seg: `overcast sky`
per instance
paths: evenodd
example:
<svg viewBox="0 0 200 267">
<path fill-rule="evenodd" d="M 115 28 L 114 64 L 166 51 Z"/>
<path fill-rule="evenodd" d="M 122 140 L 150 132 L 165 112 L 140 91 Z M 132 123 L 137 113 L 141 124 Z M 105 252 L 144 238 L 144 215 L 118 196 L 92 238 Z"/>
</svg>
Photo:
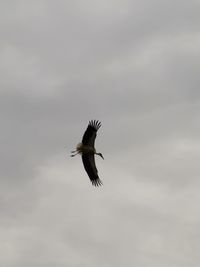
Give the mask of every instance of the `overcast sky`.
<svg viewBox="0 0 200 267">
<path fill-rule="evenodd" d="M 0 119 L 1 123 L 0 232 L 0 266 L 7 267 L 163 267 L 200 267 L 200 125 L 199 121 L 200 115 L 200 0 L 176 0 L 170 1 L 150 0 L 69 0 L 22 0 L 16 1 L 0 0 Z M 102 152 L 106 160 L 97 157 L 96 163 L 103 186 L 98 188 L 93 187 L 83 168 L 80 156 L 70 158 L 70 152 L 80 141 L 90 119 L 99 119 L 102 123 L 96 142 L 97 151 Z"/>
</svg>

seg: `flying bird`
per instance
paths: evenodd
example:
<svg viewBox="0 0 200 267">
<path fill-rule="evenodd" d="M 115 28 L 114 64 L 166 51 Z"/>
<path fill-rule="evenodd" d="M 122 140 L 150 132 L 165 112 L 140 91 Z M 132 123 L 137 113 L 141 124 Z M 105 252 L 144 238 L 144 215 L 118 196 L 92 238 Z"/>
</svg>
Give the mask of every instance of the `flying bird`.
<svg viewBox="0 0 200 267">
<path fill-rule="evenodd" d="M 103 155 L 101 153 L 97 153 L 95 148 L 94 145 L 98 129 L 101 127 L 101 123 L 97 120 L 90 120 L 87 128 L 83 136 L 82 141 L 82 142 L 77 145 L 75 151 L 71 151 L 72 155 L 70 156 L 73 157 L 77 155 L 77 154 L 81 154 L 84 167 L 91 181 L 93 186 L 98 186 L 102 185 L 102 181 L 99 179 L 98 172 L 97 168 L 96 168 L 94 155 L 97 155 L 104 159 Z"/>
</svg>

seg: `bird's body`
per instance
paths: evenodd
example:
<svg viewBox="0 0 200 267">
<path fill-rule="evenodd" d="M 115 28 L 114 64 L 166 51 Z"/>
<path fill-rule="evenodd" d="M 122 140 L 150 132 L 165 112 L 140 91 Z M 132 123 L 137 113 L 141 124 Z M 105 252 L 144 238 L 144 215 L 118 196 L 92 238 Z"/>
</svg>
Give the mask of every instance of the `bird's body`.
<svg viewBox="0 0 200 267">
<path fill-rule="evenodd" d="M 103 158 L 102 154 L 101 153 L 97 153 L 95 148 L 94 146 L 96 135 L 96 133 L 101 126 L 101 123 L 97 121 L 93 120 L 92 119 L 89 123 L 87 128 L 84 134 L 82 139 L 82 143 L 80 143 L 76 146 L 76 150 L 71 152 L 74 154 L 70 155 L 73 157 L 78 154 L 81 154 L 84 167 L 93 185 L 97 186 L 102 185 L 102 183 L 98 176 L 98 172 L 95 164 L 94 155 L 98 155 L 102 157 Z"/>
<path fill-rule="evenodd" d="M 76 147 L 76 151 L 81 154 L 84 153 L 96 153 L 96 152 L 95 148 L 88 145 L 85 145 L 81 143 L 79 143 Z"/>
</svg>

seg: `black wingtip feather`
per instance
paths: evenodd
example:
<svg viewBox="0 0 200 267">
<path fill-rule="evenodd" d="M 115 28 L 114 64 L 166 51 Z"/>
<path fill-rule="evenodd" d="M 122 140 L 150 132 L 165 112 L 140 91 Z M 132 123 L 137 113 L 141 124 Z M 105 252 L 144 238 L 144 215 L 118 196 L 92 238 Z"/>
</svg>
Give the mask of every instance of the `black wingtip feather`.
<svg viewBox="0 0 200 267">
<path fill-rule="evenodd" d="M 99 179 L 95 180 L 90 181 L 92 182 L 92 186 L 93 185 L 96 187 L 102 186 L 103 184 L 101 180 Z"/>
<path fill-rule="evenodd" d="M 89 125 L 95 129 L 97 131 L 101 126 L 101 122 L 100 122 L 97 120 L 91 120 L 90 122 L 89 120 Z"/>
</svg>

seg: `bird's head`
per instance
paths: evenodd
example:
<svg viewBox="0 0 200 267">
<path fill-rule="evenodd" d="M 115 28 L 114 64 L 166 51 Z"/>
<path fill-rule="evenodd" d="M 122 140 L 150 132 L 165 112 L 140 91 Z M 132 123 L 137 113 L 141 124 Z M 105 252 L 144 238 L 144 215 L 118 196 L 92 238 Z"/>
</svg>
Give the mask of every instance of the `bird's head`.
<svg viewBox="0 0 200 267">
<path fill-rule="evenodd" d="M 101 154 L 103 153 L 95 153 L 98 155 L 103 159 L 104 159 L 103 155 Z"/>
</svg>

